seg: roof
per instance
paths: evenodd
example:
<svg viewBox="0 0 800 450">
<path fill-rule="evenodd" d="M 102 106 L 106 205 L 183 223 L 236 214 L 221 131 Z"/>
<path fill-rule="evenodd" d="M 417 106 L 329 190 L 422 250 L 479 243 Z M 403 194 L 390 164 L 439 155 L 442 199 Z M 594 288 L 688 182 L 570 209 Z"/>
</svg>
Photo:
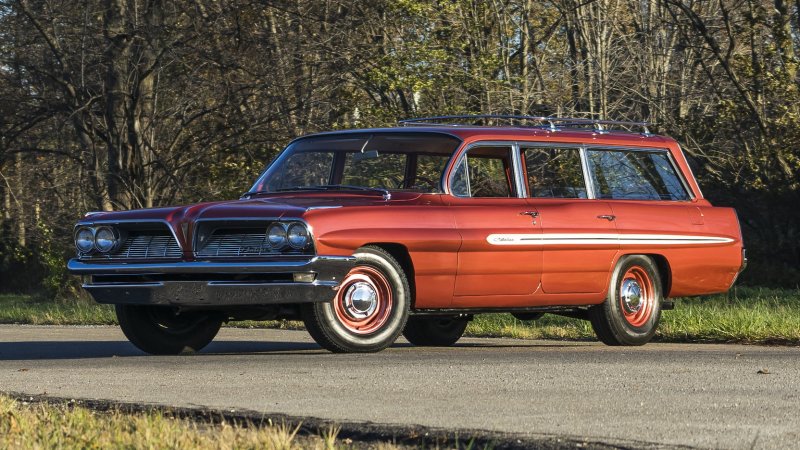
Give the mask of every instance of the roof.
<svg viewBox="0 0 800 450">
<path fill-rule="evenodd" d="M 385 132 L 398 133 L 437 133 L 450 135 L 464 141 L 493 140 L 528 140 L 532 141 L 588 144 L 588 140 L 607 145 L 629 145 L 644 146 L 656 144 L 675 143 L 672 138 L 650 134 L 648 122 L 637 122 L 565 117 L 486 114 L 480 115 L 457 115 L 425 117 L 401 120 L 398 127 L 344 130 L 315 134 L 311 136 L 336 134 L 369 133 L 381 133 Z"/>
<path fill-rule="evenodd" d="M 433 133 L 450 135 L 462 141 L 496 140 L 500 141 L 515 140 L 525 140 L 545 142 L 576 143 L 585 144 L 591 141 L 599 144 L 644 146 L 657 145 L 662 146 L 669 143 L 675 143 L 674 139 L 664 136 L 619 130 L 605 130 L 601 131 L 583 128 L 558 128 L 554 130 L 540 127 L 510 126 L 468 126 L 410 125 L 395 127 L 355 129 L 323 132 L 303 136 L 299 139 L 317 136 L 325 136 L 341 134 L 400 133 Z"/>
</svg>

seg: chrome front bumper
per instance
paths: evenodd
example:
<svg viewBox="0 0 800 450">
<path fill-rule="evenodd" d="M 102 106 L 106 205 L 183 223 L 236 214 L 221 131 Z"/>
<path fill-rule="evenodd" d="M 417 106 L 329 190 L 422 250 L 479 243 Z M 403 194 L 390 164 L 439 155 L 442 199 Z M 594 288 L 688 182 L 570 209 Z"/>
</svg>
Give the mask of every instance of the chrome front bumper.
<svg viewBox="0 0 800 450">
<path fill-rule="evenodd" d="M 68 262 L 68 269 L 71 273 L 89 277 L 83 286 L 98 303 L 123 304 L 144 304 L 190 306 L 236 306 L 323 302 L 331 299 L 343 278 L 355 264 L 355 257 L 317 256 L 307 260 L 291 261 L 217 262 L 202 261 L 162 263 L 106 263 L 73 259 Z M 313 273 L 314 281 L 293 281 L 300 278 L 306 278 Z"/>
</svg>

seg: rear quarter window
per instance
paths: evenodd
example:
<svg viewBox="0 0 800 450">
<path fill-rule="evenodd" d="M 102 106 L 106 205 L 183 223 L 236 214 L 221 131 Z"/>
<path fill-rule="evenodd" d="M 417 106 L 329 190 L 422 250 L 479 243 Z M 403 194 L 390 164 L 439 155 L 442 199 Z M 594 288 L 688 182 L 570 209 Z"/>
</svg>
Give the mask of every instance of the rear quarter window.
<svg viewBox="0 0 800 450">
<path fill-rule="evenodd" d="M 590 174 L 593 180 L 597 198 L 607 199 L 654 200 L 667 200 L 680 201 L 689 200 L 690 197 L 666 151 L 613 150 L 599 149 L 589 149 L 587 153 Z"/>
</svg>

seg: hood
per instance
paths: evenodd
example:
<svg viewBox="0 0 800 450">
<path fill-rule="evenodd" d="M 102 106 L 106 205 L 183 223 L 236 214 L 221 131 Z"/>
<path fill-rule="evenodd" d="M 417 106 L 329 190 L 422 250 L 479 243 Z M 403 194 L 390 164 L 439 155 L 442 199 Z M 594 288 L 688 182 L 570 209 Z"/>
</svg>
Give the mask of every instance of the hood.
<svg viewBox="0 0 800 450">
<path fill-rule="evenodd" d="M 316 192 L 312 193 L 277 193 L 258 196 L 254 198 L 214 202 L 199 203 L 193 205 L 166 207 L 108 212 L 95 212 L 87 214 L 79 223 L 105 222 L 162 221 L 172 224 L 175 229 L 180 222 L 192 222 L 199 219 L 225 219 L 237 217 L 264 218 L 301 217 L 308 209 L 354 206 L 377 206 L 395 204 L 415 204 L 422 194 L 414 192 L 392 192 L 392 199 L 387 201 L 372 192 Z"/>
</svg>

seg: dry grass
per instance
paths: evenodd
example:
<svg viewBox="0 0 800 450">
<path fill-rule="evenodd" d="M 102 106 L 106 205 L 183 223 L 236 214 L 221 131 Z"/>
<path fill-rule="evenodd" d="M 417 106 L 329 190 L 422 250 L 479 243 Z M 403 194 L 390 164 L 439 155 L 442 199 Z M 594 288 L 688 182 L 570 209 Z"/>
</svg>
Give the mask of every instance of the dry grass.
<svg viewBox="0 0 800 450">
<path fill-rule="evenodd" d="M 234 423 L 200 424 L 184 419 L 173 418 L 157 412 L 128 414 L 117 411 L 107 412 L 98 412 L 78 406 L 58 405 L 54 406 L 42 403 L 30 404 L 0 394 L 0 448 L 17 449 L 123 449 L 141 448 L 200 449 L 274 449 L 278 450 L 351 448 L 353 443 L 337 439 L 338 429 L 334 428 L 323 430 L 316 436 L 299 436 L 299 428 L 280 424 L 265 426 L 241 426 Z M 381 443 L 373 447 L 390 450 L 398 448 L 391 444 Z"/>
</svg>

